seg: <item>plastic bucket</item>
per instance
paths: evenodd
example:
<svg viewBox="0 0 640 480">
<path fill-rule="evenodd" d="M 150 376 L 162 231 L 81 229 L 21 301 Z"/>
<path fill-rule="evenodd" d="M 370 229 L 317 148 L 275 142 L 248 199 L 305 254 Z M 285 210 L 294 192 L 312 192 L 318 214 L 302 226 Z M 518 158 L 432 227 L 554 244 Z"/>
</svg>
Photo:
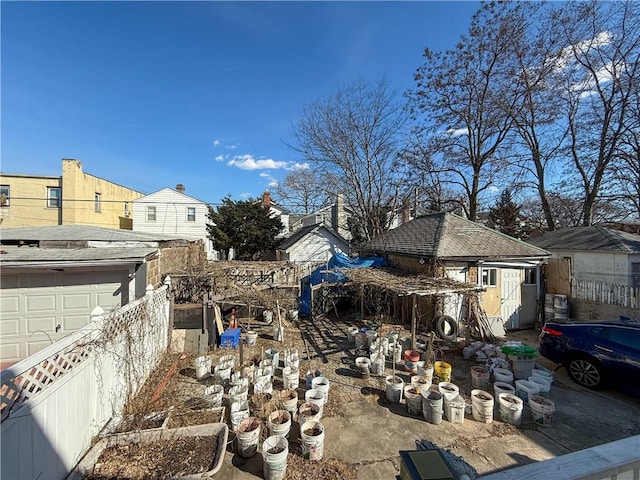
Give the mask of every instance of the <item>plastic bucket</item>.
<svg viewBox="0 0 640 480">
<path fill-rule="evenodd" d="M 374 341 L 377 339 L 378 335 L 376 331 L 374 330 L 368 330 L 365 332 L 366 344 L 367 348 L 370 348 Z"/>
<path fill-rule="evenodd" d="M 362 378 L 366 378 L 369 376 L 370 372 L 371 360 L 366 357 L 357 357 L 355 360 L 355 366 L 359 373 Z"/>
<path fill-rule="evenodd" d="M 538 425 L 545 427 L 550 427 L 552 424 L 552 420 L 555 410 L 555 406 L 554 402 L 540 395 L 531 395 L 529 398 L 529 404 L 533 421 Z"/>
<path fill-rule="evenodd" d="M 422 408 L 423 418 L 428 422 L 437 425 L 442 422 L 443 410 L 443 395 L 433 390 L 431 390 L 422 393 Z"/>
<path fill-rule="evenodd" d="M 236 386 L 247 386 L 248 388 L 249 383 L 249 379 L 243 376 L 241 372 L 232 373 L 229 384 L 231 387 Z"/>
<path fill-rule="evenodd" d="M 471 391 L 472 407 L 472 413 L 475 420 L 484 423 L 492 423 L 493 419 L 494 397 L 489 393 L 483 390 L 475 389 Z"/>
<path fill-rule="evenodd" d="M 524 404 L 527 405 L 531 395 L 537 395 L 539 392 L 539 387 L 534 383 L 530 382 L 526 380 L 516 380 L 516 395 L 521 398 Z"/>
<path fill-rule="evenodd" d="M 506 383 L 513 384 L 514 378 L 513 373 L 507 369 L 499 368 L 494 368 L 493 370 L 494 380 L 497 382 L 501 382 Z"/>
<path fill-rule="evenodd" d="M 258 335 L 258 333 L 254 331 L 248 331 L 246 335 L 247 345 L 250 346 L 255 346 L 257 341 Z"/>
<path fill-rule="evenodd" d="M 293 414 L 297 411 L 298 395 L 296 390 L 292 388 L 288 388 L 280 392 L 280 399 L 282 403 L 283 409 Z"/>
<path fill-rule="evenodd" d="M 413 385 L 405 385 L 404 389 L 404 393 L 405 403 L 407 411 L 410 415 L 420 415 L 422 412 L 422 398 L 421 391 Z"/>
<path fill-rule="evenodd" d="M 394 364 L 398 364 L 402 362 L 402 350 L 401 345 L 397 342 L 393 342 L 395 343 L 390 343 L 389 348 L 390 355 L 392 356 L 392 360 Z"/>
<path fill-rule="evenodd" d="M 455 423 L 464 423 L 465 411 L 465 407 L 466 407 L 464 399 L 459 395 L 453 399 L 444 401 L 444 411 L 446 419 L 450 422 Z"/>
<path fill-rule="evenodd" d="M 385 377 L 385 388 L 386 398 L 391 402 L 397 403 L 401 401 L 404 387 L 404 381 L 398 376 L 389 375 Z"/>
<path fill-rule="evenodd" d="M 429 389 L 431 385 L 431 379 L 427 377 L 419 375 L 415 375 L 411 377 L 411 385 L 415 388 L 420 392 L 425 391 Z"/>
<path fill-rule="evenodd" d="M 438 390 L 446 399 L 451 400 L 459 395 L 459 390 L 458 386 L 452 383 L 448 382 L 440 382 L 438 385 Z"/>
<path fill-rule="evenodd" d="M 273 311 L 269 310 L 264 310 L 262 314 L 263 316 L 263 321 L 269 324 L 272 323 L 273 319 Z"/>
<path fill-rule="evenodd" d="M 211 368 L 212 362 L 210 357 L 206 356 L 202 356 L 195 358 L 194 362 L 196 373 L 196 377 L 198 380 L 206 378 L 210 376 L 211 372 Z"/>
<path fill-rule="evenodd" d="M 516 394 L 515 387 L 514 388 L 511 384 L 504 382 L 494 382 L 494 398 L 499 398 L 499 394 L 502 393 L 508 393 L 514 395 Z"/>
<path fill-rule="evenodd" d="M 326 377 L 319 376 L 312 379 L 312 389 L 318 390 L 324 397 L 324 403 L 328 402 L 328 395 L 330 386 L 330 382 Z"/>
<path fill-rule="evenodd" d="M 236 360 L 236 356 L 232 354 L 221 355 L 219 362 L 220 365 L 227 364 L 232 368 L 235 366 Z"/>
<path fill-rule="evenodd" d="M 217 384 L 224 385 L 228 385 L 231 375 L 231 367 L 227 364 L 223 365 L 219 365 L 214 367 L 214 377 Z"/>
<path fill-rule="evenodd" d="M 370 369 L 370 373 L 373 375 L 380 376 L 384 375 L 385 365 L 385 356 L 383 355 L 375 354 L 371 360 Z"/>
<path fill-rule="evenodd" d="M 275 367 L 279 366 L 279 351 L 275 349 L 269 349 L 265 350 L 265 358 L 270 360 L 272 361 L 271 365 Z"/>
<path fill-rule="evenodd" d="M 320 415 L 322 415 L 324 403 L 325 403 L 325 398 L 323 393 L 316 389 L 311 388 L 305 392 L 305 402 L 316 404 L 319 407 Z"/>
<path fill-rule="evenodd" d="M 291 425 L 291 415 L 288 411 L 284 410 L 278 410 L 273 412 L 268 416 L 267 421 L 267 427 L 270 435 L 272 436 L 277 435 L 285 437 L 288 437 L 290 431 Z"/>
<path fill-rule="evenodd" d="M 452 369 L 450 364 L 442 361 L 436 361 L 434 364 L 434 373 L 437 378 L 439 382 L 450 382 L 451 378 L 451 373 Z"/>
<path fill-rule="evenodd" d="M 285 367 L 289 367 L 293 369 L 299 369 L 299 356 L 297 352 L 297 350 L 294 351 L 290 353 L 285 353 L 284 365 Z"/>
<path fill-rule="evenodd" d="M 484 367 L 480 366 L 472 366 L 471 369 L 472 381 L 472 385 L 474 389 L 486 390 L 489 386 L 490 375 L 489 370 Z"/>
<path fill-rule="evenodd" d="M 319 421 L 321 417 L 321 411 L 320 407 L 316 404 L 306 402 L 301 404 L 298 411 L 297 420 L 300 425 L 304 424 L 308 421 Z"/>
<path fill-rule="evenodd" d="M 419 376 L 423 376 L 427 378 L 430 384 L 433 381 L 434 369 L 433 365 L 429 364 L 428 364 L 424 361 L 419 361 L 417 367 L 417 373 Z"/>
<path fill-rule="evenodd" d="M 319 370 L 308 370 L 306 373 L 306 388 L 307 390 L 312 388 L 312 382 L 313 378 L 320 376 L 321 376 L 321 371 Z"/>
<path fill-rule="evenodd" d="M 283 370 L 283 387 L 286 389 L 297 389 L 299 386 L 299 382 L 300 376 L 298 368 L 293 369 L 290 367 L 285 367 Z"/>
<path fill-rule="evenodd" d="M 241 421 L 249 416 L 249 408 L 247 400 L 240 402 L 235 402 L 231 403 L 230 410 L 230 419 L 233 432 L 237 431 L 237 429 Z"/>
<path fill-rule="evenodd" d="M 362 333 L 363 332 L 359 332 L 355 335 L 354 340 L 356 349 L 363 349 L 367 347 L 367 339 L 366 334 Z"/>
<path fill-rule="evenodd" d="M 230 388 L 229 393 L 229 399 L 230 403 L 237 402 L 241 402 L 247 400 L 248 394 L 248 386 L 243 386 L 238 385 Z"/>
<path fill-rule="evenodd" d="M 347 338 L 350 343 L 354 343 L 355 341 L 355 336 L 358 332 L 359 331 L 357 327 L 349 327 L 347 331 Z"/>
<path fill-rule="evenodd" d="M 273 389 L 273 385 L 272 384 L 268 379 L 265 378 L 261 380 L 254 383 L 253 388 L 253 392 L 256 393 L 271 393 Z"/>
<path fill-rule="evenodd" d="M 282 325 L 274 324 L 272 328 L 272 332 L 273 340 L 278 342 L 282 342 L 283 341 L 284 331 L 284 326 Z"/>
<path fill-rule="evenodd" d="M 540 376 L 535 375 L 531 375 L 528 379 L 528 381 L 538 386 L 539 390 L 539 395 L 548 396 L 550 392 L 551 388 L 551 383 L 547 379 Z"/>
<path fill-rule="evenodd" d="M 379 343 L 382 353 L 385 357 L 389 355 L 389 339 L 386 337 L 382 337 L 384 338 L 379 338 Z"/>
<path fill-rule="evenodd" d="M 532 371 L 532 375 L 540 377 L 547 380 L 549 383 L 553 383 L 553 373 L 549 371 L 543 370 L 539 368 L 534 368 Z"/>
<path fill-rule="evenodd" d="M 288 445 L 288 440 L 284 437 L 276 435 L 268 437 L 262 444 L 263 466 L 263 476 L 265 480 L 282 480 L 285 476 L 287 464 L 287 457 L 289 452 Z"/>
<path fill-rule="evenodd" d="M 313 461 L 321 460 L 323 455 L 324 427 L 320 422 L 314 421 L 307 421 L 301 425 L 301 446 L 302 456 L 307 459 Z"/>
<path fill-rule="evenodd" d="M 499 409 L 501 421 L 515 425 L 520 425 L 521 421 L 523 406 L 523 400 L 514 394 L 506 393 L 501 393 L 498 395 L 499 403 Z"/>
<path fill-rule="evenodd" d="M 526 379 L 531 376 L 534 368 L 534 363 L 535 363 L 533 359 L 512 359 L 514 379 Z"/>
<path fill-rule="evenodd" d="M 211 408 L 220 407 L 222 404 L 224 392 L 224 386 L 216 384 L 206 387 L 204 393 L 204 399 L 207 405 Z"/>
<path fill-rule="evenodd" d="M 237 428 L 236 436 L 237 452 L 241 457 L 248 458 L 254 455 L 258 450 L 260 438 L 261 424 L 257 418 L 253 417 L 247 417 L 240 422 Z"/>
</svg>

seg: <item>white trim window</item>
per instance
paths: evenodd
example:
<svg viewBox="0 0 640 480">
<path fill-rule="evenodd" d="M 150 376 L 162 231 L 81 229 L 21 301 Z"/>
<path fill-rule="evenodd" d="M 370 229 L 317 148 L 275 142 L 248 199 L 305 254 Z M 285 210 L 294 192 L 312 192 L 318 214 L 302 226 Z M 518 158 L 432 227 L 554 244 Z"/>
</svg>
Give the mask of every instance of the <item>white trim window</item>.
<svg viewBox="0 0 640 480">
<path fill-rule="evenodd" d="M 482 285 L 484 286 L 493 287 L 497 286 L 497 268 L 482 268 Z"/>
<path fill-rule="evenodd" d="M 187 222 L 195 222 L 196 220 L 196 208 L 194 207 L 187 207 L 187 219 L 186 217 Z"/>
<path fill-rule="evenodd" d="M 147 206 L 146 209 L 146 214 L 147 212 L 146 218 L 147 216 L 147 221 L 156 221 L 156 207 L 154 206 Z"/>
<path fill-rule="evenodd" d="M 61 187 L 47 187 L 47 208 L 61 208 Z"/>
</svg>

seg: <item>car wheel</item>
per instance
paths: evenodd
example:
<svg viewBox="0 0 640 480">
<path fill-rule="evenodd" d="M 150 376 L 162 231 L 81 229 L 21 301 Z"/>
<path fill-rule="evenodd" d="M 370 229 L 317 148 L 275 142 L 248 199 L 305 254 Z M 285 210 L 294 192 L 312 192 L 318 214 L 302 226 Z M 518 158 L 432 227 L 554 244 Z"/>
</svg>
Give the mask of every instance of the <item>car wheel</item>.
<svg viewBox="0 0 640 480">
<path fill-rule="evenodd" d="M 581 385 L 591 389 L 598 389 L 602 387 L 604 382 L 604 375 L 602 367 L 594 360 L 585 356 L 571 358 L 567 366 L 567 371 L 572 380 Z"/>
</svg>

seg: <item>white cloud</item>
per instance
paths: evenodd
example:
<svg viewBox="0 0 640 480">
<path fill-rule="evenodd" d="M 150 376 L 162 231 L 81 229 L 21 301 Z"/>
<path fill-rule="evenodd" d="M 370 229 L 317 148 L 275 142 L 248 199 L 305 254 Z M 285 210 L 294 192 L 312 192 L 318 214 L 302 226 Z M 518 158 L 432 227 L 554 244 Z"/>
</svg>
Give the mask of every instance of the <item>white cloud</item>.
<svg viewBox="0 0 640 480">
<path fill-rule="evenodd" d="M 495 193 L 499 191 L 500 189 L 497 187 L 492 185 L 488 187 L 488 191 L 491 193 Z"/>
<path fill-rule="evenodd" d="M 237 155 L 227 162 L 227 165 L 236 167 L 245 170 L 255 170 L 276 169 L 285 168 L 288 163 L 281 161 L 276 161 L 272 159 L 255 159 L 251 154 L 245 154 L 243 155 Z"/>
<path fill-rule="evenodd" d="M 290 164 L 287 168 L 290 170 L 306 170 L 310 168 L 310 167 L 309 163 L 302 163 L 296 162 L 292 164 Z"/>
<path fill-rule="evenodd" d="M 269 183 L 269 187 L 274 188 L 278 186 L 278 182 L 274 179 Z"/>
<path fill-rule="evenodd" d="M 271 177 L 268 173 L 262 172 L 258 175 L 261 177 L 265 178 L 269 178 Z"/>
<path fill-rule="evenodd" d="M 230 144 L 223 146 L 227 149 L 234 150 L 237 148 L 237 145 L 235 144 Z"/>
<path fill-rule="evenodd" d="M 215 160 L 218 162 L 220 162 L 224 160 L 224 156 L 223 155 L 219 155 L 215 157 Z"/>
<path fill-rule="evenodd" d="M 457 136 L 466 135 L 468 132 L 469 131 L 465 128 L 460 128 L 456 129 L 449 129 L 445 132 L 451 136 Z"/>
<path fill-rule="evenodd" d="M 220 145 L 220 141 L 217 139 L 216 138 L 213 142 L 213 146 L 216 147 Z"/>
</svg>

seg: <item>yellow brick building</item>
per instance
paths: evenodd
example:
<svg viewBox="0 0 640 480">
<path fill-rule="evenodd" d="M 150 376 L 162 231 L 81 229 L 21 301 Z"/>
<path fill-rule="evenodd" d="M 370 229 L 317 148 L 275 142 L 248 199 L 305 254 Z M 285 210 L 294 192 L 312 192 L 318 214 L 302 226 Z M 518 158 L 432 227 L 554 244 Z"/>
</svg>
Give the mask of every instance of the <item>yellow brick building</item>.
<svg viewBox="0 0 640 480">
<path fill-rule="evenodd" d="M 109 181 L 83 172 L 81 161 L 71 159 L 62 159 L 62 176 L 43 176 L 23 174 L 12 174 L 0 173 L 0 227 L 15 227 L 77 224 L 109 228 L 132 229 L 132 201 L 143 196 L 144 194 Z"/>
</svg>

